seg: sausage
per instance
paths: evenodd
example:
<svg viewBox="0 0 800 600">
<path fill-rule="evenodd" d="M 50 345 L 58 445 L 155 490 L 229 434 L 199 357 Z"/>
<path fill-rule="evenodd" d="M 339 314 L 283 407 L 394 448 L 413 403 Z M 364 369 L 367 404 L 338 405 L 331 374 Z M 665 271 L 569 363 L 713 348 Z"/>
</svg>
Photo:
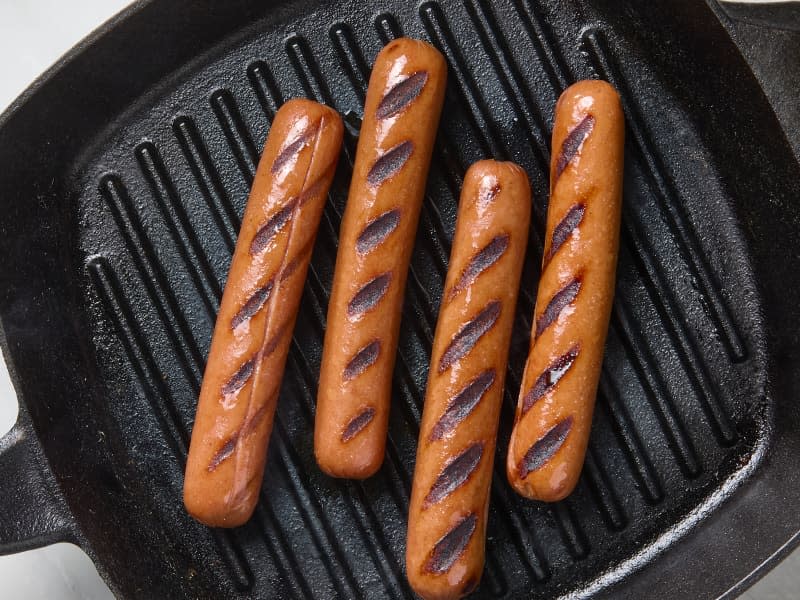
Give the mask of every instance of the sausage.
<svg viewBox="0 0 800 600">
<path fill-rule="evenodd" d="M 299 99 L 286 102 L 274 118 L 247 204 L 216 323 L 192 433 L 184 484 L 184 502 L 189 514 L 209 526 L 232 527 L 246 523 L 255 508 L 263 476 L 268 443 L 287 354 L 316 234 L 340 151 L 343 129 L 342 121 L 334 110 L 311 101 Z"/>
<path fill-rule="evenodd" d="M 531 336 L 531 346 L 524 373 L 506 465 L 509 482 L 522 496 L 543 501 L 557 501 L 569 495 L 577 483 L 587 447 L 614 290 L 619 238 L 623 165 L 624 119 L 619 96 L 612 86 L 602 81 L 581 81 L 566 89 L 558 101 L 552 140 L 552 154 L 546 240 Z"/>
<path fill-rule="evenodd" d="M 406 563 L 409 581 L 416 592 L 425 599 L 459 598 L 475 589 L 483 571 L 486 525 L 496 440 L 511 333 L 529 227 L 531 198 L 528 178 L 522 169 L 513 163 L 487 160 L 472 164 L 465 177 L 448 273 L 436 330 L 420 432 L 409 514 Z"/>
<path fill-rule="evenodd" d="M 446 78 L 446 61 L 436 49 L 421 41 L 399 38 L 386 45 L 377 57 L 370 78 L 349 196 L 342 222 L 323 351 L 315 420 L 315 455 L 320 468 L 331 476 L 363 479 L 375 473 L 383 462 L 391 394 L 391 380 L 396 354 L 404 290 L 435 137 L 444 97 Z"/>
</svg>

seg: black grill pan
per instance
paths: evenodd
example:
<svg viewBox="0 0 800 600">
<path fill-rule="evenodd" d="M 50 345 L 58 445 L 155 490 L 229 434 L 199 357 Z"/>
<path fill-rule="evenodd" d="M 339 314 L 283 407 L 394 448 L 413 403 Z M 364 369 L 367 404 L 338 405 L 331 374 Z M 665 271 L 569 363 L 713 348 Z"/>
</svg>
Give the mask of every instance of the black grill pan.
<svg viewBox="0 0 800 600">
<path fill-rule="evenodd" d="M 411 598 L 403 567 L 406 515 L 426 370 L 463 173 L 471 162 L 486 157 L 515 160 L 528 171 L 534 191 L 534 220 L 512 348 L 490 513 L 487 568 L 476 598 L 632 597 L 707 598 L 734 594 L 795 543 L 800 521 L 795 499 L 800 488 L 794 465 L 800 439 L 800 308 L 800 166 L 759 85 L 720 21 L 718 8 L 699 2 L 500 0 L 343 2 L 155 1 L 139 2 L 88 39 L 38 82 L 0 120 L 0 339 L 21 402 L 19 423 L 0 443 L 0 551 L 9 553 L 57 541 L 74 541 L 88 553 L 115 594 L 122 598 Z M 347 123 L 345 145 L 317 241 L 282 390 L 261 502 L 251 523 L 232 531 L 207 529 L 188 518 L 181 503 L 182 474 L 197 394 L 222 288 L 258 155 L 277 106 L 294 95 L 313 98 L 338 108 Z M 386 462 L 379 474 L 365 482 L 334 481 L 316 468 L 311 447 L 315 389 L 337 240 L 371 61 L 382 45 L 399 34 L 428 39 L 444 53 L 451 67 L 447 96 L 407 291 Z M 502 470 L 536 289 L 546 206 L 548 143 L 555 99 L 569 82 L 601 76 L 621 90 L 627 121 L 624 215 L 617 293 L 587 464 L 576 493 L 553 506 L 523 500 L 510 491 Z"/>
</svg>

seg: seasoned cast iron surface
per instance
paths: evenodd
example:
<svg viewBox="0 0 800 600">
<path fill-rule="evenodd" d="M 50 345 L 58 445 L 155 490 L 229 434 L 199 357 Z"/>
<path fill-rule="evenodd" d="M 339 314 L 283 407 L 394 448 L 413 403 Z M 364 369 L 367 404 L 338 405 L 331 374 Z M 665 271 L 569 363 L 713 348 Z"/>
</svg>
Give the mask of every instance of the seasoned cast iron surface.
<svg viewBox="0 0 800 600">
<path fill-rule="evenodd" d="M 404 572 L 406 514 L 431 343 L 443 285 L 462 176 L 472 162 L 486 157 L 514 160 L 525 168 L 533 186 L 534 218 L 513 339 L 492 492 L 486 570 L 476 597 L 541 598 L 590 590 L 632 570 L 708 510 L 712 510 L 753 467 L 767 439 L 763 350 L 757 301 L 745 246 L 713 152 L 705 144 L 706 126 L 723 127 L 696 114 L 673 61 L 680 48 L 664 45 L 670 34 L 641 21 L 649 3 L 591 9 L 582 3 L 517 0 L 409 3 L 389 0 L 383 2 L 281 5 L 190 62 L 137 99 L 73 163 L 68 197 L 75 201 L 77 234 L 70 248 L 81 275 L 92 342 L 82 350 L 99 365 L 91 384 L 103 390 L 103 402 L 87 399 L 101 415 L 97 437 L 111 452 L 107 494 L 125 497 L 131 511 L 147 516 L 152 532 L 119 530 L 119 548 L 139 548 L 138 585 L 123 580 L 124 562 L 103 566 L 117 592 L 132 597 L 169 597 L 354 598 L 411 598 Z M 348 123 L 345 144 L 316 245 L 282 389 L 261 501 L 250 524 L 233 531 L 211 530 L 196 523 L 182 510 L 182 475 L 196 402 L 215 317 L 247 195 L 271 118 L 284 99 L 306 96 L 336 107 Z M 382 45 L 400 34 L 430 40 L 450 63 L 448 91 L 407 289 L 386 461 L 378 475 L 364 482 L 334 481 L 316 467 L 312 449 L 315 390 L 339 225 L 347 192 L 371 62 Z M 607 78 L 621 92 L 627 117 L 624 211 L 617 291 L 590 447 L 578 490 L 567 500 L 549 506 L 520 499 L 507 485 L 502 467 L 528 342 L 546 212 L 549 137 L 555 101 L 569 83 L 586 76 Z M 102 518 L 95 524 L 84 514 L 83 530 L 114 537 Z"/>
</svg>

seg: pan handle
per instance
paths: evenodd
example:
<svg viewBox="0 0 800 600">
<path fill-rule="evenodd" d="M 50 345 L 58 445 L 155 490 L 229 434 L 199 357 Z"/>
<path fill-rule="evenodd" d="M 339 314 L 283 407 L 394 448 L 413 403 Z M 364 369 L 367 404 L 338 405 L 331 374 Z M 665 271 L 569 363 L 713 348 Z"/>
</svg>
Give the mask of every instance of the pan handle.
<svg viewBox="0 0 800 600">
<path fill-rule="evenodd" d="M 21 404 L 18 420 L 10 432 L 0 439 L 0 555 L 15 553 L 59 542 L 75 542 L 75 527 L 53 474 L 48 466 L 26 410 Z"/>
</svg>

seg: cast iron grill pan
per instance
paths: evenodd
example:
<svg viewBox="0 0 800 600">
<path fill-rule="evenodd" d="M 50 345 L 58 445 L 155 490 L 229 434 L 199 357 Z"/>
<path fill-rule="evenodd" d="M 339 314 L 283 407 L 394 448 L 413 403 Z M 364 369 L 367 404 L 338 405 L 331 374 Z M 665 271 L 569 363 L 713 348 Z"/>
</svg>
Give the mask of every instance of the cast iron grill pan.
<svg viewBox="0 0 800 600">
<path fill-rule="evenodd" d="M 749 129 L 738 129 L 736 100 L 712 115 L 703 108 L 725 77 L 741 76 L 756 98 L 746 100 L 780 133 L 757 87 L 708 7 L 694 5 L 686 18 L 668 20 L 643 2 L 597 4 L 518 0 L 385 2 L 236 5 L 197 37 L 202 52 L 191 58 L 179 41 L 161 48 L 165 72 L 137 74 L 136 62 L 115 65 L 142 81 L 139 94 L 125 98 L 113 89 L 126 72 L 106 73 L 88 93 L 116 116 L 85 130 L 79 143 L 66 139 L 52 188 L 62 221 L 51 234 L 46 223 L 35 224 L 32 247 L 53 234 L 46 288 L 56 293 L 70 325 L 60 334 L 60 317 L 47 317 L 37 327 L 73 358 L 53 361 L 47 373 L 19 365 L 14 346 L 26 308 L 6 302 L 2 321 L 15 372 L 66 508 L 58 512 L 60 537 L 80 541 L 120 597 L 411 598 L 404 571 L 406 517 L 427 368 L 463 174 L 472 162 L 489 156 L 523 165 L 533 184 L 534 216 L 509 366 L 490 510 L 487 565 L 477 598 L 546 598 L 597 591 L 634 572 L 695 527 L 757 469 L 771 438 L 764 322 L 748 239 L 742 227 L 731 142 L 747 147 Z M 191 520 L 182 507 L 182 477 L 194 411 L 216 313 L 247 196 L 271 119 L 282 102 L 297 95 L 312 98 L 340 110 L 346 122 L 345 143 L 317 241 L 284 379 L 260 503 L 251 522 L 235 531 L 211 530 Z M 402 35 L 430 40 L 449 61 L 448 90 L 407 288 L 386 459 L 379 474 L 364 482 L 332 480 L 316 468 L 312 444 L 316 382 L 337 245 L 371 62 L 383 43 Z M 523 500 L 506 484 L 503 466 L 527 346 L 542 249 L 553 106 L 561 91 L 577 78 L 606 78 L 621 92 L 627 120 L 624 210 L 616 296 L 587 463 L 575 494 L 552 506 Z M 195 14 L 155 2 L 143 4 L 115 27 L 123 32 L 139 19 L 167 31 Z M 69 396 L 44 402 L 26 401 L 25 385 L 46 393 L 48 378 L 67 370 Z M 687 66 L 691 44 L 719 48 Z M 22 270 L 5 265 L 9 284 L 26 285 Z M 13 260 L 24 262 L 26 251 L 17 243 Z M 61 440 L 58 452 L 44 438 Z"/>
</svg>

